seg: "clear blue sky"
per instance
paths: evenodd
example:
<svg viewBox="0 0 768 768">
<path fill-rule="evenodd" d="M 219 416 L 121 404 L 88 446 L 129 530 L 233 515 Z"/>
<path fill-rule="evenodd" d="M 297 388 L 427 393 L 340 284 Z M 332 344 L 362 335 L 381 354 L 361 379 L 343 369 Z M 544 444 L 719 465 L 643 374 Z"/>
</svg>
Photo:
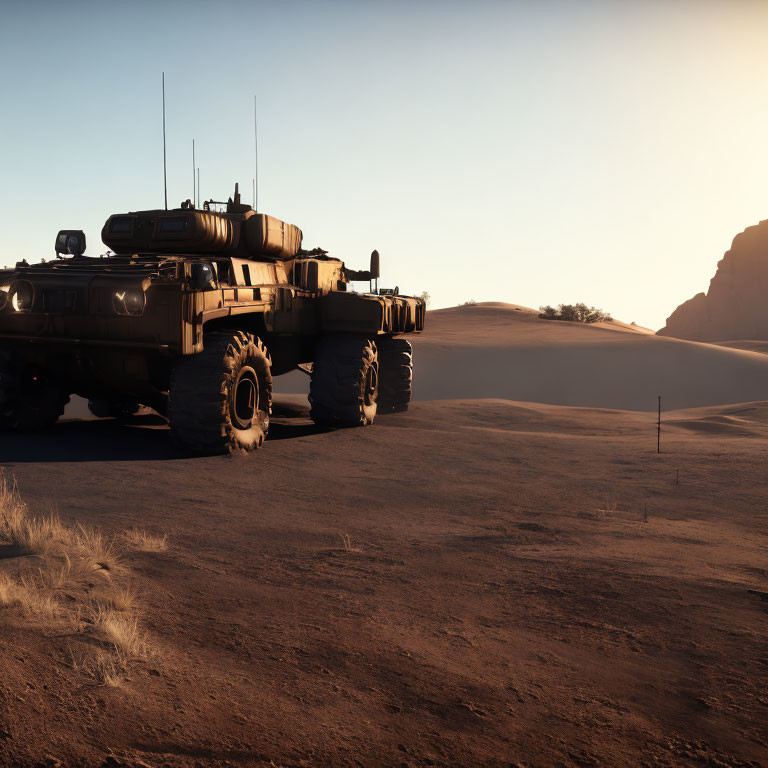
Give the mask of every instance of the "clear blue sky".
<svg viewBox="0 0 768 768">
<path fill-rule="evenodd" d="M 49 256 L 59 228 L 85 228 L 91 254 L 101 252 L 100 229 L 108 213 L 162 206 L 160 72 L 166 71 L 169 201 L 175 205 L 192 194 L 191 141 L 196 138 L 203 196 L 224 200 L 237 180 L 249 199 L 253 165 L 253 94 L 259 97 L 260 209 L 301 226 L 307 246 L 319 245 L 361 269 L 373 247 L 383 254 L 382 284 L 397 284 L 406 292 L 430 291 L 434 308 L 473 299 L 533 305 L 583 300 L 611 311 L 616 317 L 657 328 L 678 303 L 705 288 L 734 234 L 768 215 L 768 2 L 652 2 L 332 2 L 15 2 L 0 0 L 0 218 L 3 233 L 0 264 Z"/>
</svg>

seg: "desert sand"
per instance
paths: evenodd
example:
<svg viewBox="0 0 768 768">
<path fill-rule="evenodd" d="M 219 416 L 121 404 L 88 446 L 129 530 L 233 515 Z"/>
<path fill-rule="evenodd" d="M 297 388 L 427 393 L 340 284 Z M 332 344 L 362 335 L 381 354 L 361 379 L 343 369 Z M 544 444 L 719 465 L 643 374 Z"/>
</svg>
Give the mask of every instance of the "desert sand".
<svg viewBox="0 0 768 768">
<path fill-rule="evenodd" d="M 317 431 L 308 420 L 301 373 L 277 379 L 276 419 L 267 445 L 253 456 L 189 458 L 178 453 L 161 418 L 145 413 L 127 424 L 78 417 L 77 406 L 47 434 L 1 437 L 0 462 L 34 510 L 58 509 L 64 522 L 80 521 L 113 535 L 136 525 L 169 538 L 166 552 L 124 555 L 140 594 L 137 611 L 151 654 L 131 665 L 118 687 L 99 686 L 67 661 L 72 647 L 83 648 L 87 635 L 54 624 L 41 626 L 12 606 L 0 607 L 0 753 L 6 765 L 295 766 L 669 766 L 768 766 L 768 674 L 765 462 L 768 455 L 768 356 L 751 351 L 661 338 L 619 323 L 590 327 L 540 320 L 533 311 L 511 305 L 480 305 L 429 312 L 427 331 L 416 342 L 416 401 L 408 413 L 382 417 L 368 430 Z M 656 397 L 663 396 L 662 454 L 656 455 Z M 5 558 L 0 569 L 18 569 L 20 558 Z"/>
</svg>

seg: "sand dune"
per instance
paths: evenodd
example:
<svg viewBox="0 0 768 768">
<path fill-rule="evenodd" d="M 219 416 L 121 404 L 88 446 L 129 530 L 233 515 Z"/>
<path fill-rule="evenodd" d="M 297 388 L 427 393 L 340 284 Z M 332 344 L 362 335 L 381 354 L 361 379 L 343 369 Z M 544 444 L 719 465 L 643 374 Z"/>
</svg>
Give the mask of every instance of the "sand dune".
<svg viewBox="0 0 768 768">
<path fill-rule="evenodd" d="M 728 341 L 712 342 L 714 345 L 762 353 L 763 354 L 768 354 L 768 341 L 762 340 L 734 340 L 732 341 Z"/>
<path fill-rule="evenodd" d="M 768 398 L 768 357 L 755 352 L 659 337 L 623 324 L 603 323 L 592 326 L 539 319 L 538 313 L 511 305 L 481 304 L 429 312 L 425 333 L 415 339 L 416 361 L 414 392 L 418 400 L 453 398 L 502 398 L 543 403 L 635 410 L 655 410 L 659 394 L 665 409 L 687 408 Z"/>
<path fill-rule="evenodd" d="M 615 321 L 590 325 L 542 320 L 534 309 L 497 302 L 428 311 L 425 333 L 412 338 L 415 350 L 414 396 L 418 400 L 461 398 L 500 398 L 550 404 L 655 411 L 659 394 L 665 410 L 768 399 L 768 356 L 758 353 L 758 345 L 741 349 L 656 336 L 647 329 Z M 276 378 L 276 391 L 283 393 L 307 393 L 308 379 L 301 373 Z"/>
</svg>

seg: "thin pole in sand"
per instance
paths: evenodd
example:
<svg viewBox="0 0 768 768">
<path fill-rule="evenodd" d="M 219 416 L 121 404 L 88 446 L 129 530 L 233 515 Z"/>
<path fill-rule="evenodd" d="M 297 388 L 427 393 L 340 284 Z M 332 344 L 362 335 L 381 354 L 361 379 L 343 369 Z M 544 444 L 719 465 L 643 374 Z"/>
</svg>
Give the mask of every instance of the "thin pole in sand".
<svg viewBox="0 0 768 768">
<path fill-rule="evenodd" d="M 661 422 L 661 397 L 659 394 L 658 399 L 658 407 L 657 430 L 657 454 L 660 454 L 660 444 Z"/>
</svg>

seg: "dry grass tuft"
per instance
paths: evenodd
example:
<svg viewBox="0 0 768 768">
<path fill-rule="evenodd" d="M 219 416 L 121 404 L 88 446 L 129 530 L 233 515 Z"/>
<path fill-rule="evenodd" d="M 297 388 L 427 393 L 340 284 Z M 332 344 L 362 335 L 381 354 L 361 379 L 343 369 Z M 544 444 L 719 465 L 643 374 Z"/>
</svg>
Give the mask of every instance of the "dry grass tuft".
<svg viewBox="0 0 768 768">
<path fill-rule="evenodd" d="M 602 507 L 598 508 L 593 511 L 579 513 L 579 517 L 587 519 L 602 521 L 611 518 L 615 518 L 617 514 L 617 502 L 615 497 L 606 497 L 606 499 Z"/>
<path fill-rule="evenodd" d="M 58 605 L 50 594 L 41 591 L 37 578 L 33 575 L 26 574 L 22 576 L 19 582 L 14 581 L 5 573 L 0 573 L 0 605 L 19 605 L 26 615 L 41 615 L 50 619 L 55 617 L 58 613 Z"/>
<path fill-rule="evenodd" d="M 110 687 L 119 687 L 124 681 L 126 669 L 125 666 L 125 660 L 118 655 L 113 655 L 100 651 L 85 664 L 85 671 L 89 673 L 101 684 Z"/>
<path fill-rule="evenodd" d="M 118 543 L 113 539 L 104 537 L 101 532 L 85 527 L 78 522 L 73 543 L 74 548 L 82 558 L 91 560 L 94 565 L 108 572 L 115 572 L 122 566 Z"/>
<path fill-rule="evenodd" d="M 0 540 L 9 545 L 17 547 L 24 554 L 45 555 L 61 551 L 72 545 L 72 530 L 63 525 L 57 514 L 53 512 L 46 516 L 32 516 L 27 506 L 22 500 L 14 483 L 10 483 L 5 476 L 0 475 Z"/>
<path fill-rule="evenodd" d="M 63 557 L 90 561 L 92 570 L 102 569 L 109 572 L 117 571 L 121 565 L 119 548 L 115 540 L 106 537 L 100 532 L 79 524 L 73 527 L 65 526 L 54 511 L 46 516 L 32 516 L 27 506 L 21 499 L 16 486 L 0 474 L 0 540 L 7 544 L 17 547 L 21 553 L 36 555 L 46 558 Z"/>
<path fill-rule="evenodd" d="M 117 583 L 127 570 L 121 557 L 127 543 L 143 551 L 158 552 L 166 549 L 166 537 L 154 536 L 135 528 L 119 539 L 104 536 L 100 531 L 78 524 L 71 526 L 63 524 L 55 511 L 45 516 L 33 516 L 19 494 L 17 487 L 0 474 L 0 544 L 12 545 L 22 555 L 34 555 L 36 567 L 24 569 L 24 560 L 20 561 L 22 570 L 16 578 L 0 570 L 0 606 L 18 606 L 34 627 L 43 628 L 55 623 L 58 629 L 65 627 L 73 633 L 92 632 L 110 646 L 108 650 L 102 649 L 78 662 L 73 656 L 71 665 L 107 687 L 123 683 L 129 661 L 146 657 L 147 648 L 135 611 L 139 593 L 133 585 Z"/>
<path fill-rule="evenodd" d="M 44 560 L 44 567 L 38 568 L 37 580 L 41 588 L 52 590 L 59 590 L 70 586 L 88 583 L 96 575 L 109 579 L 109 573 L 103 569 L 91 558 L 72 558 L 65 553 L 59 557 L 47 556 Z"/>
<path fill-rule="evenodd" d="M 95 601 L 96 605 L 122 612 L 133 610 L 136 606 L 138 598 L 138 593 L 136 589 L 132 584 L 125 586 L 114 586 L 109 591 L 99 595 Z"/>
<path fill-rule="evenodd" d="M 28 516 L 28 511 L 26 505 L 21 499 L 15 484 L 10 484 L 5 476 L 0 475 L 0 537 L 8 543 L 13 543 L 17 531 L 21 529 Z"/>
<path fill-rule="evenodd" d="M 596 519 L 601 520 L 608 518 L 615 517 L 617 509 L 617 503 L 615 498 L 608 497 L 606 500 L 602 508 L 598 508 L 595 512 Z"/>
<path fill-rule="evenodd" d="M 0 605 L 8 605 L 12 603 L 14 598 L 14 589 L 15 585 L 6 573 L 0 571 Z"/>
<path fill-rule="evenodd" d="M 117 652 L 127 659 L 136 658 L 145 658 L 147 649 L 140 632 L 136 615 L 121 613 L 103 604 L 99 604 L 96 610 L 94 622 L 104 636 L 106 640 L 114 646 Z"/>
<path fill-rule="evenodd" d="M 123 683 L 126 670 L 126 660 L 118 654 L 112 654 L 99 650 L 92 656 L 78 656 L 73 648 L 69 647 L 69 664 L 73 670 L 83 673 L 95 679 L 98 684 L 105 685 L 109 687 L 118 687 Z"/>
<path fill-rule="evenodd" d="M 131 549 L 144 552 L 162 552 L 167 550 L 167 535 L 153 535 L 146 531 L 135 527 L 124 532 L 123 536 L 127 544 Z"/>
<path fill-rule="evenodd" d="M 21 577 L 19 584 L 15 586 L 13 594 L 15 603 L 19 605 L 27 616 L 55 620 L 60 614 L 60 607 L 53 594 L 41 587 L 38 578 L 34 575 L 26 574 Z"/>
</svg>

